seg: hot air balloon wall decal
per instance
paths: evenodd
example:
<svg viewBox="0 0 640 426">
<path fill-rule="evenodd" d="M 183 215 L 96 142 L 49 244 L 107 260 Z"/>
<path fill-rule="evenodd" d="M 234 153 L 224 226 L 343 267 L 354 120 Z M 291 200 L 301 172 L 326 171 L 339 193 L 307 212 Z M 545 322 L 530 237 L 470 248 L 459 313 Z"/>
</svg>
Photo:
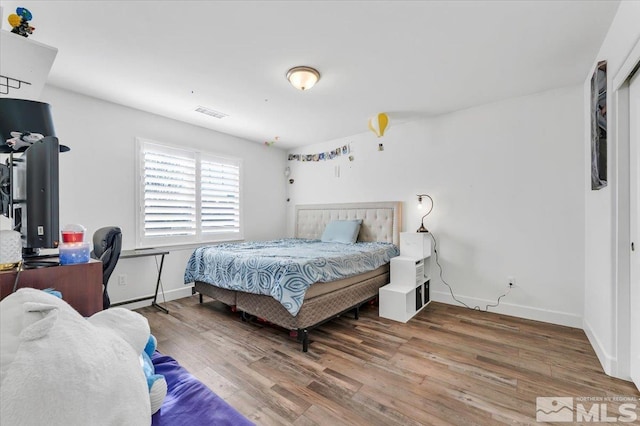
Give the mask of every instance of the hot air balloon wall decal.
<svg viewBox="0 0 640 426">
<path fill-rule="evenodd" d="M 369 129 L 376 134 L 377 137 L 379 138 L 384 136 L 385 132 L 390 126 L 390 122 L 389 118 L 387 114 L 383 112 L 384 113 L 379 113 L 369 119 L 368 124 Z M 379 143 L 378 148 L 379 151 L 383 151 L 384 147 L 382 143 Z"/>
</svg>

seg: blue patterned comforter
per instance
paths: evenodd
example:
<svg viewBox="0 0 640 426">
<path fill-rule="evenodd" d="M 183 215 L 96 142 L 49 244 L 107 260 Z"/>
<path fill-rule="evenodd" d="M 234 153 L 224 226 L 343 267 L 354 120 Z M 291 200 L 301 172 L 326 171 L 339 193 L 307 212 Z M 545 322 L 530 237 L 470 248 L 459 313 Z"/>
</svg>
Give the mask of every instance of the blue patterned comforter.
<svg viewBox="0 0 640 426">
<path fill-rule="evenodd" d="M 306 291 L 312 283 L 333 281 L 373 270 L 389 262 L 391 258 L 399 255 L 399 249 L 391 243 L 377 242 L 361 242 L 354 244 L 328 243 L 318 240 L 298 239 L 283 239 L 261 242 L 228 243 L 197 248 L 190 257 L 185 271 L 184 284 L 200 281 L 228 289 L 273 296 L 294 316 L 299 312 Z"/>
</svg>

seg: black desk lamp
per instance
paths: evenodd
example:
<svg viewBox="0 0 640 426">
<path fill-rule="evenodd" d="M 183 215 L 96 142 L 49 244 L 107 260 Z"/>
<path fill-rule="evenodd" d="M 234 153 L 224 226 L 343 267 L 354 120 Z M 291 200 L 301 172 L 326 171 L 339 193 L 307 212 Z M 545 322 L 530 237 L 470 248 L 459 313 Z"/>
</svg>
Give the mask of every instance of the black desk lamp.
<svg viewBox="0 0 640 426">
<path fill-rule="evenodd" d="M 419 194 L 417 195 L 418 199 L 418 209 L 422 209 L 423 203 L 422 205 L 423 197 L 427 197 L 431 202 L 431 205 L 429 209 L 422 217 L 421 225 L 416 232 L 421 233 L 425 233 L 429 232 L 424 226 L 424 218 L 431 213 L 432 210 L 434 205 L 433 200 L 429 195 L 425 194 Z"/>
</svg>

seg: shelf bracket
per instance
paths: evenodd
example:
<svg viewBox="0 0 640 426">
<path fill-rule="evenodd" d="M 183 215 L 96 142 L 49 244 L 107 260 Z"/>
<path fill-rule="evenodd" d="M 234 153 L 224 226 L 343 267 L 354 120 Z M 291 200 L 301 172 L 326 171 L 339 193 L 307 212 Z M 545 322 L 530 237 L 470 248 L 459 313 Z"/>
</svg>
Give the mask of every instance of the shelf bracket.
<svg viewBox="0 0 640 426">
<path fill-rule="evenodd" d="M 19 90 L 23 84 L 31 85 L 31 83 L 17 79 L 12 78 L 7 76 L 0 75 L 0 94 L 6 95 L 9 94 L 9 89 L 14 89 Z"/>
</svg>

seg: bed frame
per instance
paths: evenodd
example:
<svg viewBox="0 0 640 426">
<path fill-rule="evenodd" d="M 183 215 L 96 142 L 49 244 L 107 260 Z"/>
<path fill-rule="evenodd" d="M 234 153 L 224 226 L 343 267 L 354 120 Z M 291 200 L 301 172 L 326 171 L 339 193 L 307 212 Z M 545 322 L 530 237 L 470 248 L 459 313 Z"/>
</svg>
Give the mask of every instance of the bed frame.
<svg viewBox="0 0 640 426">
<path fill-rule="evenodd" d="M 364 278 L 346 287 L 305 299 L 298 314 L 294 317 L 276 300 L 269 296 L 242 292 L 216 287 L 207 283 L 196 281 L 194 291 L 200 293 L 200 303 L 204 294 L 242 311 L 244 321 L 251 315 L 296 332 L 304 352 L 308 352 L 309 338 L 309 330 L 352 309 L 357 320 L 359 306 L 377 297 L 379 288 L 389 283 L 389 265 L 385 265 L 372 274 L 363 274 Z M 329 204 L 319 205 L 296 205 L 295 216 L 295 238 L 319 239 L 328 223 L 333 220 L 362 219 L 358 241 L 374 241 L 391 242 L 398 245 L 401 226 L 401 202 L 378 202 L 372 203 Z"/>
</svg>

